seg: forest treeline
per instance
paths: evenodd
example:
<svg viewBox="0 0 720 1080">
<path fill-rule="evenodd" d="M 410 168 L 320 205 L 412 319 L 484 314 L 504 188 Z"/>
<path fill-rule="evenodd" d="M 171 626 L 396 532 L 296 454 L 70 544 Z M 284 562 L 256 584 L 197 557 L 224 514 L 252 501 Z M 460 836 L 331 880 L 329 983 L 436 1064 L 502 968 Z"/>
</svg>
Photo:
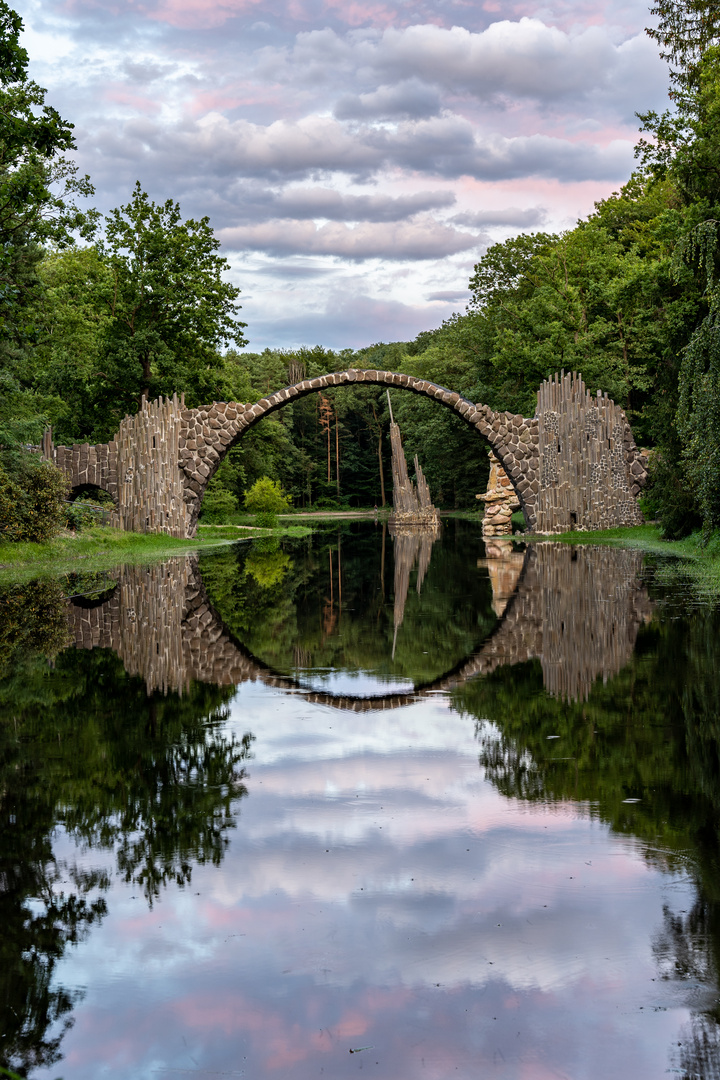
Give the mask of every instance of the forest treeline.
<svg viewBox="0 0 720 1080">
<path fill-rule="evenodd" d="M 669 66 L 670 109 L 641 115 L 636 169 L 625 185 L 566 233 L 526 233 L 490 247 L 473 270 L 468 308 L 410 342 L 379 343 L 364 349 L 247 352 L 236 288 L 208 219 L 185 220 L 173 199 L 156 205 L 138 183 L 125 204 L 103 218 L 87 205 L 94 191 L 89 177 L 80 177 L 68 155 L 74 147 L 72 128 L 45 100 L 45 92 L 28 78 L 28 56 L 19 43 L 20 17 L 0 2 L 0 441 L 4 471 L 21 486 L 29 457 L 21 452 L 51 423 L 56 442 L 106 441 L 144 398 L 183 391 L 190 406 L 213 400 L 253 401 L 296 380 L 351 366 L 380 367 L 425 377 L 497 409 L 533 414 L 538 384 L 561 368 L 581 371 L 590 391 L 605 390 L 628 411 L 637 443 L 653 452 L 646 509 L 661 520 L 666 536 L 678 537 L 702 525 L 707 533 L 720 524 L 720 163 L 720 11 L 708 0 L 660 0 L 652 10 L 658 28 L 650 30 Z M 390 497 L 387 395 L 380 388 L 352 386 L 295 402 L 258 425 L 231 451 L 210 485 L 207 508 L 239 506 L 244 492 L 262 475 L 279 481 L 298 507 L 384 504 Z M 447 508 L 473 507 L 487 475 L 487 449 L 462 420 L 426 400 L 396 392 L 392 403 L 410 457 L 419 452 L 436 503 Z"/>
</svg>

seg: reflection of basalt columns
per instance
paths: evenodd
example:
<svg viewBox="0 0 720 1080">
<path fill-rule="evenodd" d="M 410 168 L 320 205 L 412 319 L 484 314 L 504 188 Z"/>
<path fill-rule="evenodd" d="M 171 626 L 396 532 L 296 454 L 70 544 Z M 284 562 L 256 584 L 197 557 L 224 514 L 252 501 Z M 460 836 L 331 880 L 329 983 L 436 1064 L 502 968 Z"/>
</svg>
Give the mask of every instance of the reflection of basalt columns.
<svg viewBox="0 0 720 1080">
<path fill-rule="evenodd" d="M 545 689 L 553 696 L 568 700 L 586 700 L 597 677 L 610 680 L 630 661 L 640 624 L 650 619 L 653 608 L 640 578 L 643 557 L 641 552 L 611 548 L 543 543 L 530 547 L 517 589 L 507 605 L 502 622 L 474 657 L 452 676 L 440 681 L 437 687 L 449 689 L 463 684 L 470 678 L 488 674 L 498 668 L 538 658 L 541 663 Z"/>
<path fill-rule="evenodd" d="M 394 539 L 394 634 L 392 656 L 394 660 L 398 628 L 402 625 L 409 584 L 409 576 L 417 559 L 418 563 L 416 590 L 419 595 L 431 558 L 433 544 L 440 534 L 440 528 L 433 529 L 427 528 L 422 529 L 398 527 L 391 524 L 390 529 Z"/>
<path fill-rule="evenodd" d="M 485 566 L 488 570 L 493 596 L 492 607 L 499 619 L 503 616 L 509 600 L 516 590 L 525 560 L 525 553 L 516 549 L 511 540 L 497 539 L 487 539 L 485 544 L 486 558 L 477 560 L 478 567 Z"/>
<path fill-rule="evenodd" d="M 515 591 L 508 601 L 496 629 L 471 658 L 452 672 L 415 692 L 364 698 L 306 690 L 297 680 L 276 673 L 239 647 L 208 600 L 195 558 L 177 557 L 155 566 L 127 566 L 118 571 L 118 586 L 107 601 L 90 610 L 67 603 L 71 637 L 78 648 L 109 647 L 117 653 L 129 674 L 144 678 L 148 691 L 183 692 L 192 679 L 220 685 L 237 685 L 249 679 L 295 693 L 302 691 L 307 701 L 355 711 L 398 708 L 429 692 L 452 689 L 499 668 L 539 658 L 547 692 L 566 700 L 587 699 L 596 678 L 611 679 L 629 662 L 640 625 L 650 619 L 652 606 L 640 579 L 641 553 L 610 548 L 539 544 L 528 549 Z M 396 626 L 400 625 L 412 566 L 418 557 L 418 590 L 431 555 L 432 534 L 402 531 L 396 535 Z M 518 567 L 514 561 L 507 572 L 514 574 Z M 499 588 L 498 597 L 507 590 L 507 584 Z"/>
<path fill-rule="evenodd" d="M 390 521 L 396 524 L 429 526 L 434 527 L 440 524 L 439 514 L 432 503 L 429 488 L 416 455 L 414 459 L 417 483 L 417 490 L 410 479 L 398 425 L 394 421 L 388 391 L 388 403 L 391 417 L 390 432 L 392 456 L 393 496 L 393 512 Z"/>
<path fill-rule="evenodd" d="M 541 661 L 545 688 L 553 696 L 566 700 L 587 700 L 593 682 L 601 675 L 604 683 L 614 677 L 628 662 L 633 652 L 639 626 L 651 616 L 651 603 L 640 581 L 643 557 L 641 552 L 598 547 L 569 549 L 562 547 L 560 552 L 550 551 L 545 544 L 536 548 L 538 591 L 542 599 L 541 617 L 542 633 Z"/>
<path fill-rule="evenodd" d="M 183 621 L 190 575 L 190 561 L 181 557 L 150 566 L 123 566 L 117 573 L 118 584 L 109 600 L 94 608 L 78 607 L 69 602 L 69 619 L 77 648 L 109 648 L 117 653 L 129 675 L 143 677 L 149 693 L 156 690 L 182 692 L 189 687 L 190 674 L 184 652 Z"/>
</svg>

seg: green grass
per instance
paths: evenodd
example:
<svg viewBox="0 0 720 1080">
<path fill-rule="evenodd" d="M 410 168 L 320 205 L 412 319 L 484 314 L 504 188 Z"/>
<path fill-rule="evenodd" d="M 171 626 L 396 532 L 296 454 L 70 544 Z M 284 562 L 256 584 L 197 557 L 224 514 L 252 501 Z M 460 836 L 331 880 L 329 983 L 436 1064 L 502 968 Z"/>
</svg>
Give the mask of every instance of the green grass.
<svg viewBox="0 0 720 1080">
<path fill-rule="evenodd" d="M 162 534 L 144 534 L 125 532 L 108 527 L 88 527 L 75 535 L 65 534 L 43 543 L 0 543 L 0 583 L 25 580 L 35 577 L 45 577 L 75 570 L 95 570 L 108 569 L 117 565 L 152 561 L 266 535 L 300 537 L 310 535 L 312 530 L 306 526 L 297 525 L 273 530 L 227 526 L 199 526 L 197 536 L 192 539 L 173 538 Z"/>
<path fill-rule="evenodd" d="M 228 543 L 227 538 L 214 536 L 210 538 L 201 535 L 191 540 L 174 538 L 159 534 L 140 534 L 124 532 L 107 527 L 95 527 L 83 530 L 77 536 L 63 535 L 43 543 L 0 543 L 0 582 L 14 581 L 57 574 L 71 570 L 102 569 L 125 563 L 150 561 Z M 236 531 L 232 539 L 238 540 Z"/>
<path fill-rule="evenodd" d="M 309 526 L 296 525 L 284 526 L 274 529 L 259 528 L 251 524 L 247 525 L 230 524 L 214 525 L 200 523 L 198 527 L 198 536 L 206 540 L 218 539 L 235 541 L 255 537 L 267 536 L 288 537 L 297 538 L 311 535 L 313 531 Z"/>
</svg>

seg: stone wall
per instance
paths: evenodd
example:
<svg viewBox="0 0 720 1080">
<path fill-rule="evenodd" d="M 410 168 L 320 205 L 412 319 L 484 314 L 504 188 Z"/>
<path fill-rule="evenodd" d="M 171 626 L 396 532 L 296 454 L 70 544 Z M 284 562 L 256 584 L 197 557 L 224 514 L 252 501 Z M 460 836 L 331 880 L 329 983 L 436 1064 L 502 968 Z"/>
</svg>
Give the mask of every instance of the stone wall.
<svg viewBox="0 0 720 1080">
<path fill-rule="evenodd" d="M 476 495 L 477 499 L 485 502 L 485 510 L 482 523 L 482 533 L 484 537 L 508 536 L 512 534 L 512 513 L 519 508 L 520 504 L 511 482 L 495 455 L 490 450 L 490 472 L 486 493 Z"/>
<path fill-rule="evenodd" d="M 494 410 L 426 380 L 388 371 L 352 369 L 305 380 L 251 404 L 218 402 L 191 410 L 176 399 L 146 403 L 136 417 L 126 417 L 113 443 L 96 446 L 53 447 L 49 441 L 43 450 L 69 475 L 73 486 L 91 482 L 107 489 L 117 501 L 117 523 L 121 528 L 190 537 L 195 534 L 205 488 L 231 446 L 256 422 L 299 397 L 338 386 L 365 383 L 394 387 L 424 396 L 455 412 L 487 441 L 514 489 L 530 530 L 549 533 L 569 528 L 591 528 L 634 523 L 640 518 L 635 499 L 646 477 L 644 460 L 635 446 L 626 416 L 607 398 L 590 399 L 580 378 L 563 375 L 543 384 L 538 394 L 538 410 L 533 418 Z"/>
<path fill-rule="evenodd" d="M 42 446 L 43 455 L 52 461 L 69 477 L 72 488 L 93 485 L 108 491 L 116 502 L 109 524 L 125 531 L 163 533 L 177 537 L 189 536 L 189 528 L 186 497 L 186 479 L 179 466 L 182 401 L 176 397 L 145 403 L 138 414 L 123 419 L 115 439 L 107 444 L 90 445 L 54 446 L 48 432 Z"/>
<path fill-rule="evenodd" d="M 535 530 L 540 533 L 554 533 L 580 529 L 589 530 L 641 524 L 643 519 L 636 499 L 646 480 L 646 461 L 636 446 L 624 411 L 605 395 L 590 396 L 581 377 L 574 373 L 560 376 L 544 383 L 538 392 L 539 446 L 539 488 Z"/>
</svg>

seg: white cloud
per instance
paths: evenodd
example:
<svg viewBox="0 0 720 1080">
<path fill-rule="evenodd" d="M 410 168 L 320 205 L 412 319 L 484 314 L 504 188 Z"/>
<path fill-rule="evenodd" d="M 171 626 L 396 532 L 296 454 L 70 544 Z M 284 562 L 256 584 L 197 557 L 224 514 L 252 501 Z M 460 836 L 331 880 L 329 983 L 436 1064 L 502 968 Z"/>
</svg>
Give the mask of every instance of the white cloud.
<svg viewBox="0 0 720 1080">
<path fill-rule="evenodd" d="M 248 185 L 239 185 L 227 194 L 237 205 L 237 221 L 256 221 L 260 218 L 274 218 L 321 219 L 350 222 L 366 221 L 379 222 L 397 222 L 431 210 L 446 209 L 456 204 L 456 197 L 452 192 L 439 190 L 415 192 L 411 194 L 395 196 L 384 194 L 361 195 L 339 191 L 326 186 L 292 187 L 276 190 Z"/>
<path fill-rule="evenodd" d="M 450 219 L 453 224 L 474 228 L 480 228 L 498 225 L 516 226 L 526 228 L 542 224 L 548 214 L 543 207 L 534 207 L 522 209 L 515 207 L 509 207 L 504 209 L 471 211 L 466 211 L 455 215 Z"/>
<path fill-rule="evenodd" d="M 592 26 L 573 34 L 530 17 L 517 21 L 501 20 L 478 33 L 457 25 L 450 28 L 429 24 L 373 30 L 351 31 L 341 35 L 328 28 L 298 34 L 292 48 L 259 50 L 257 75 L 309 87 L 329 87 L 341 79 L 380 88 L 356 98 L 358 115 L 374 114 L 383 99 L 389 99 L 394 83 L 412 98 L 411 88 L 428 84 L 452 93 L 466 93 L 485 101 L 502 97 L 550 102 L 587 100 L 599 90 L 614 98 L 625 97 L 631 85 L 644 96 L 664 93 L 667 75 L 653 43 L 642 33 L 616 44 L 606 27 Z"/>
<path fill-rule="evenodd" d="M 417 118 L 437 115 L 440 111 L 441 105 L 440 95 L 436 88 L 426 85 L 417 78 L 413 78 L 393 86 L 382 86 L 373 92 L 356 95 L 345 95 L 335 104 L 334 115 L 339 119 L 357 119 L 384 118 L 402 116 Z"/>
<path fill-rule="evenodd" d="M 435 259 L 478 247 L 483 238 L 457 230 L 428 218 L 416 223 L 403 222 L 390 224 L 364 223 L 351 228 L 341 223 L 332 223 L 319 226 L 310 221 L 273 221 L 221 230 L 219 236 L 223 244 L 231 250 L 261 250 L 274 255 L 304 254 L 337 256 L 354 260 L 378 258 L 397 260 Z"/>
<path fill-rule="evenodd" d="M 177 186 L 187 185 L 201 177 L 212 177 L 215 189 L 241 176 L 275 180 L 324 176 L 336 172 L 351 177 L 371 177 L 390 167 L 429 177 L 457 178 L 465 175 L 481 180 L 499 180 L 534 176 L 551 177 L 566 181 L 597 179 L 620 180 L 629 174 L 634 160 L 631 141 L 616 139 L 607 145 L 540 134 L 510 137 L 495 134 L 484 136 L 467 120 L 454 114 L 418 121 L 404 121 L 390 128 L 365 125 L 352 128 L 331 117 L 311 115 L 297 121 L 279 120 L 265 126 L 211 112 L 199 121 L 172 125 L 145 118 L 97 130 L 88 162 L 100 170 L 110 170 L 114 177 L 126 162 L 136 174 L 174 175 Z"/>
<path fill-rule="evenodd" d="M 48 100 L 76 125 L 79 167 L 92 175 L 101 211 L 125 201 L 138 178 L 154 199 L 177 198 L 184 216 L 208 214 L 231 254 L 233 279 L 256 298 L 245 298 L 252 339 L 366 344 L 370 338 L 406 337 L 438 324 L 467 280 L 485 229 L 500 239 L 520 229 L 566 227 L 625 179 L 633 167 L 634 111 L 664 106 L 667 72 L 643 31 L 646 8 L 565 0 L 552 8 L 502 7 L 511 17 L 499 19 L 478 6 L 439 6 L 431 0 L 410 9 L 391 1 L 381 9 L 332 4 L 261 12 L 254 7 L 221 23 L 203 22 L 206 0 L 179 0 L 183 11 L 195 10 L 200 23 L 167 20 L 173 1 L 112 8 L 79 0 L 68 8 L 56 0 L 27 0 L 25 7 L 32 73 L 48 90 Z M 333 301 L 318 301 L 319 277 Z M 276 322 L 279 293 L 285 322 Z"/>
</svg>

